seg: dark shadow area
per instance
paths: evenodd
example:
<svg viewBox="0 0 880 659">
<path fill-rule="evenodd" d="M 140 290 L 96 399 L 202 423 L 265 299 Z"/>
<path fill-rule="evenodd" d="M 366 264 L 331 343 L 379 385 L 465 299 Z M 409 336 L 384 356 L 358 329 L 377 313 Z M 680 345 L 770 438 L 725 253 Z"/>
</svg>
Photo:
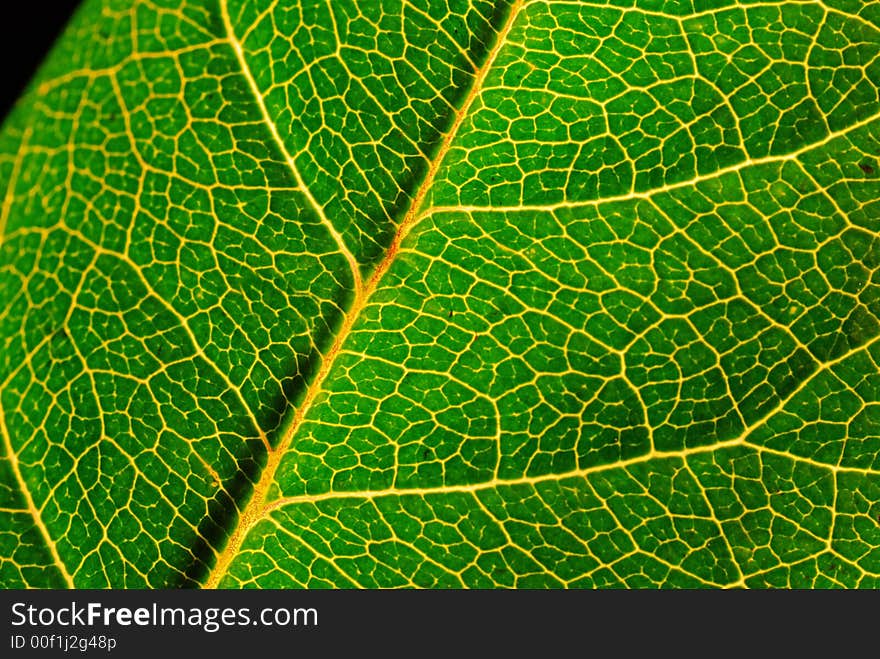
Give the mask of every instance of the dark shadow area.
<svg viewBox="0 0 880 659">
<path fill-rule="evenodd" d="M 239 460 L 239 469 L 231 480 L 226 481 L 209 504 L 209 514 L 198 526 L 199 539 L 192 549 L 193 561 L 186 567 L 179 583 L 168 587 L 197 588 L 202 586 L 216 563 L 216 554 L 225 548 L 240 521 L 240 513 L 249 505 L 254 489 L 267 462 L 265 446 L 258 439 L 250 439 L 247 446 L 252 447 L 252 454 Z M 269 408 L 273 413 L 258 415 L 266 430 L 269 442 L 277 450 L 282 439 L 280 431 L 286 428 L 285 421 L 303 402 L 309 387 L 318 375 L 324 357 L 316 348 L 305 355 L 296 355 L 295 374 L 282 381 L 282 396 L 273 399 Z M 325 353 L 329 351 L 344 322 L 344 314 L 340 309 L 330 315 L 324 328 L 315 331 L 315 343 Z M 341 302 L 342 308 L 350 308 L 353 301 L 347 292 Z"/>
<path fill-rule="evenodd" d="M 261 422 L 271 421 L 266 425 L 269 442 L 273 448 L 278 448 L 282 440 L 281 433 L 287 426 L 288 419 L 303 402 L 310 387 L 317 377 L 326 355 L 331 349 L 338 333 L 342 330 L 345 319 L 345 312 L 355 303 L 352 291 L 342 289 L 339 293 L 338 306 L 328 313 L 324 323 L 319 324 L 314 328 L 313 335 L 314 347 L 305 354 L 294 353 L 291 374 L 282 380 L 282 395 L 270 400 L 271 417 L 261 417 Z M 347 279 L 346 285 L 351 285 Z"/>
<path fill-rule="evenodd" d="M 394 223 L 379 235 L 375 237 L 377 244 L 383 246 L 377 256 L 368 259 L 368 267 L 364 269 L 363 275 L 369 276 L 375 266 L 385 255 L 388 246 L 392 243 L 400 225 L 404 220 L 429 172 L 431 164 L 440 156 L 441 147 L 455 124 L 457 117 L 456 113 L 450 110 L 431 125 L 432 131 L 426 139 L 423 153 L 427 161 L 413 159 L 413 166 L 397 174 L 401 190 L 385 211 Z M 484 67 L 497 43 L 501 32 L 512 10 L 512 2 L 497 2 L 488 14 L 485 33 L 473 35 L 468 50 L 468 58 Z M 467 72 L 468 65 L 462 56 L 453 81 L 454 92 L 446 95 L 449 102 L 455 107 L 461 109 L 478 80 Z"/>
<path fill-rule="evenodd" d="M 80 5 L 80 0 L 53 0 L 49 2 L 27 2 L 5 3 L 0 16 L 0 54 L 3 64 L 0 70 L 2 77 L 0 84 L 0 122 L 4 121 L 15 102 L 19 98 L 75 10 Z"/>
<path fill-rule="evenodd" d="M 199 538 L 192 550 L 194 561 L 186 568 L 179 584 L 169 584 L 168 587 L 196 588 L 202 587 L 216 562 L 216 555 L 229 541 L 240 519 L 240 514 L 251 498 L 254 488 L 266 463 L 267 457 L 262 443 L 252 439 L 248 444 L 253 447 L 253 457 L 242 459 L 239 463 L 239 470 L 231 480 L 226 482 L 223 487 L 208 504 L 209 513 L 198 525 Z"/>
</svg>

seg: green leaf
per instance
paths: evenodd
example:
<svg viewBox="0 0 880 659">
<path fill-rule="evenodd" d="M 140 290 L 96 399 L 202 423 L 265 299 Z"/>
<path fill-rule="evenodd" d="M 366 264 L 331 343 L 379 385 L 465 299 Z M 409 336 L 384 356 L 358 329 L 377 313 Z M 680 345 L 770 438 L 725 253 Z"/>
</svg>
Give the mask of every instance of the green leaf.
<svg viewBox="0 0 880 659">
<path fill-rule="evenodd" d="M 525 2 L 356 0 L 135 2 L 87 0 L 0 134 L 0 586 L 443 587 L 633 586 L 879 587 L 880 565 L 880 1 L 529 0 Z"/>
</svg>

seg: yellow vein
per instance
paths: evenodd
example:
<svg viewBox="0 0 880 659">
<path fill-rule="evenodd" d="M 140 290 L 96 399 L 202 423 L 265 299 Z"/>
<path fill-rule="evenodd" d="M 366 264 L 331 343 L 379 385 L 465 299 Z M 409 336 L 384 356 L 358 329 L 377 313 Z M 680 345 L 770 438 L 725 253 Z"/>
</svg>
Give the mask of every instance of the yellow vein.
<svg viewBox="0 0 880 659">
<path fill-rule="evenodd" d="M 323 383 L 361 311 L 394 261 L 403 240 L 420 217 L 419 210 L 453 141 L 471 106 L 480 93 L 489 70 L 491 69 L 521 7 L 524 0 L 517 0 L 510 8 L 508 16 L 482 66 L 476 75 L 470 89 L 434 157 L 425 178 L 417 191 L 409 208 L 385 256 L 363 286 L 359 289 L 351 308 L 347 313 L 331 347 L 323 359 L 317 374 L 307 390 L 302 403 L 282 429 L 282 439 L 277 448 L 269 453 L 267 464 L 263 470 L 249 502 L 242 511 L 240 519 L 213 569 L 206 579 L 205 587 L 215 588 L 227 570 L 249 530 L 255 523 L 264 517 L 269 504 L 267 497 L 274 481 L 274 477 L 283 456 L 293 440 L 316 396 L 322 391 Z"/>
<path fill-rule="evenodd" d="M 300 495 L 276 499 L 266 506 L 266 513 L 290 505 L 342 499 L 373 499 L 391 496 L 417 496 L 442 495 L 456 493 L 467 493 L 474 494 L 484 491 L 504 487 L 530 486 L 576 479 L 582 479 L 594 474 L 620 469 L 625 469 L 654 460 L 679 459 L 743 445 L 742 437 L 732 439 L 709 445 L 674 451 L 663 452 L 651 451 L 643 455 L 611 463 L 595 465 L 560 473 L 553 473 L 504 479 L 494 479 L 472 484 L 400 489 L 394 487 L 377 490 L 343 491 L 334 491 L 311 495 Z"/>
<path fill-rule="evenodd" d="M 742 446 L 758 451 L 782 456 L 795 461 L 804 462 L 835 473 L 854 473 L 862 475 L 876 475 L 880 472 L 870 468 L 846 467 L 820 463 L 814 460 L 749 442 L 748 438 L 757 429 L 784 409 L 787 404 L 821 374 L 833 367 L 880 342 L 880 337 L 876 337 L 869 342 L 854 348 L 824 363 L 805 379 L 773 408 L 741 432 L 737 437 L 712 444 L 673 451 L 660 451 L 652 450 L 643 455 L 615 462 L 576 469 L 561 473 L 554 473 L 508 479 L 494 479 L 474 484 L 401 489 L 397 488 L 363 491 L 334 491 L 313 495 L 301 495 L 277 499 L 265 507 L 267 512 L 286 505 L 301 503 L 313 503 L 317 501 L 354 498 L 367 499 L 389 496 L 425 495 L 455 493 L 474 493 L 499 487 L 523 485 L 533 486 L 543 483 L 578 478 L 584 478 L 597 473 L 630 467 L 654 460 L 679 459 L 732 447 Z"/>
<path fill-rule="evenodd" d="M 18 457 L 12 446 L 11 440 L 5 422 L 5 413 L 0 405 L 0 431 L 2 435 L 4 447 L 12 468 L 19 490 L 24 498 L 27 506 L 27 511 L 33 519 L 35 526 L 42 537 L 50 553 L 57 568 L 63 577 L 68 588 L 74 588 L 74 582 L 59 554 L 56 546 L 49 533 L 43 521 L 39 510 L 35 504 L 21 472 Z"/>
<path fill-rule="evenodd" d="M 699 185 L 699 184 L 717 179 L 729 174 L 734 174 L 751 167 L 796 161 L 803 155 L 820 148 L 839 138 L 846 137 L 850 134 L 875 122 L 880 118 L 879 111 L 847 127 L 831 133 L 821 140 L 804 146 L 788 154 L 753 159 L 749 158 L 739 163 L 708 173 L 698 175 L 686 180 L 647 190 L 581 201 L 564 201 L 551 204 L 527 204 L 504 206 L 486 206 L 464 205 L 437 206 L 426 209 L 422 215 L 426 217 L 437 213 L 452 212 L 487 212 L 554 211 L 567 208 L 585 208 L 636 200 L 647 200 L 657 195 Z"/>
<path fill-rule="evenodd" d="M 234 51 L 241 70 L 259 108 L 264 121 L 270 132 L 274 141 L 290 170 L 301 192 L 335 242 L 339 251 L 345 258 L 350 268 L 356 289 L 361 289 L 361 280 L 360 269 L 354 255 L 348 247 L 343 237 L 329 219 L 309 188 L 305 183 L 292 155 L 288 150 L 275 124 L 270 115 L 263 96 L 253 76 L 245 56 L 243 46 L 236 36 L 229 13 L 227 0 L 221 0 L 220 4 L 221 12 L 228 40 Z"/>
<path fill-rule="evenodd" d="M 24 130 L 20 144 L 13 164 L 13 168 L 8 181 L 7 188 L 0 211 L 0 245 L 4 243 L 4 238 L 7 221 L 14 198 L 14 191 L 20 175 L 22 163 L 24 159 L 28 143 L 32 133 L 30 126 Z"/>
<path fill-rule="evenodd" d="M 225 369 L 208 355 L 206 350 L 198 340 L 186 316 L 179 311 L 173 304 L 158 292 L 147 278 L 142 269 L 127 255 L 106 248 L 90 239 L 79 231 L 65 224 L 61 224 L 65 232 L 81 241 L 92 249 L 95 254 L 108 257 L 122 262 L 132 271 L 144 287 L 147 293 L 164 307 L 178 322 L 181 328 L 189 339 L 195 356 L 201 358 L 218 376 L 226 387 L 239 401 L 259 440 L 269 449 L 269 443 L 265 433 L 260 425 L 252 408 L 247 402 L 241 388 L 234 383 Z M 73 303 L 77 305 L 78 301 L 74 296 Z M 77 290 L 83 285 L 84 279 L 80 283 Z"/>
</svg>

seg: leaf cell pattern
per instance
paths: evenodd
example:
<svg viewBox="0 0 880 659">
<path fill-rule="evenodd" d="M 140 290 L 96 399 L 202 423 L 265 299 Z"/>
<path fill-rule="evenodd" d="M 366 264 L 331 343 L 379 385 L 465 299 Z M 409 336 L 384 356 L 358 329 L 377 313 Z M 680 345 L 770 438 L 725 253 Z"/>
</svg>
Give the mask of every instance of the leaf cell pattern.
<svg viewBox="0 0 880 659">
<path fill-rule="evenodd" d="M 120 2 L 88 0 L 0 134 L 0 583 L 6 586 L 435 587 L 879 587 L 880 581 L 880 3 L 871 1 L 532 0 L 509 2 L 430 0 Z"/>
</svg>

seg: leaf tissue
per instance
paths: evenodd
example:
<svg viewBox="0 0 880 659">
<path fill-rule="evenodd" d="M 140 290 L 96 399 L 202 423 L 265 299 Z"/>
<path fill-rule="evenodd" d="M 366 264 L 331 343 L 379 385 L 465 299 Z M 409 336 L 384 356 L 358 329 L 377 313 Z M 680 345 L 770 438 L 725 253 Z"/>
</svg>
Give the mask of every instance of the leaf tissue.
<svg viewBox="0 0 880 659">
<path fill-rule="evenodd" d="M 86 0 L 0 132 L 0 585 L 7 587 L 880 587 L 880 2 L 856 0 Z"/>
</svg>

